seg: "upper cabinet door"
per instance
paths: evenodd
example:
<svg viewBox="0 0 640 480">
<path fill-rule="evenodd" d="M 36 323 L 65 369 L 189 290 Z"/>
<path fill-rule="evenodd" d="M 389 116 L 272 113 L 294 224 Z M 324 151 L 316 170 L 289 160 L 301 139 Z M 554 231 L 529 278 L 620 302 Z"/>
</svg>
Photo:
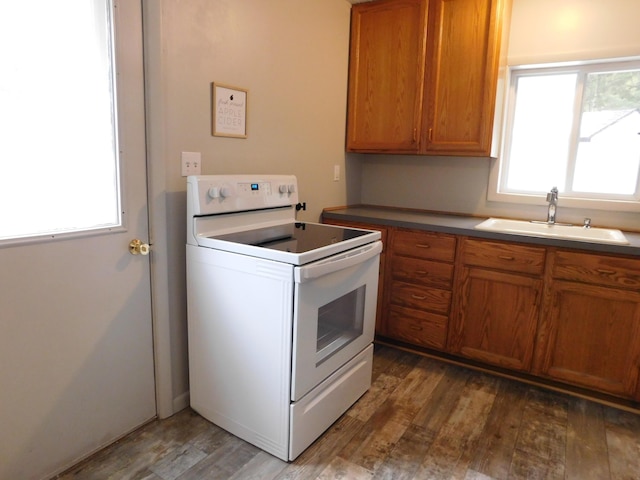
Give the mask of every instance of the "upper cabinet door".
<svg viewBox="0 0 640 480">
<path fill-rule="evenodd" d="M 439 154 L 480 155 L 491 155 L 496 95 L 500 60 L 504 0 L 430 0 L 430 15 L 428 27 L 430 32 L 427 54 L 426 83 L 424 109 L 426 116 L 424 134 L 424 152 Z"/>
<path fill-rule="evenodd" d="M 427 30 L 426 26 L 427 0 L 383 0 L 375 2 L 353 5 L 352 16 L 348 107 L 347 151 L 418 153 L 420 140 Z"/>
<path fill-rule="evenodd" d="M 352 20 L 347 130 L 347 151 L 408 154 L 489 156 L 496 145 L 493 127 L 500 66 L 505 56 L 510 0 L 380 0 L 374 2 L 355 5 L 352 10 Z"/>
</svg>

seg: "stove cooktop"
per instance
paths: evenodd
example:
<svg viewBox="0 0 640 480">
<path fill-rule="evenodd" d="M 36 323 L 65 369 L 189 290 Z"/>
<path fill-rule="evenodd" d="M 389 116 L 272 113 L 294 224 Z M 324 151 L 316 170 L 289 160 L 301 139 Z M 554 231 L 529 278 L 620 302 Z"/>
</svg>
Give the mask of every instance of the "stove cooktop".
<svg viewBox="0 0 640 480">
<path fill-rule="evenodd" d="M 342 242 L 371 234 L 371 232 L 330 225 L 299 222 L 269 227 L 249 230 L 221 235 L 215 235 L 208 238 L 269 249 L 299 254 L 305 253 Z"/>
<path fill-rule="evenodd" d="M 278 223 L 277 225 L 238 231 L 233 233 L 215 234 L 212 230 L 207 234 L 203 233 L 197 237 L 198 246 L 243 255 L 286 263 L 296 266 L 302 266 L 380 240 L 381 236 L 379 231 L 362 230 L 315 223 L 293 222 Z"/>
</svg>

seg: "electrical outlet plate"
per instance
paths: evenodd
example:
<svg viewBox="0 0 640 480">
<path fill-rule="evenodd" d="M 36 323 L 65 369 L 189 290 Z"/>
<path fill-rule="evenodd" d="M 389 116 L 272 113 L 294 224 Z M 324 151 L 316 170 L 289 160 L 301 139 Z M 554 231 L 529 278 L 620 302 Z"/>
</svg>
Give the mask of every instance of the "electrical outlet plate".
<svg viewBox="0 0 640 480">
<path fill-rule="evenodd" d="M 185 177 L 191 175 L 201 175 L 201 152 L 181 152 L 181 168 L 182 176 Z"/>
</svg>

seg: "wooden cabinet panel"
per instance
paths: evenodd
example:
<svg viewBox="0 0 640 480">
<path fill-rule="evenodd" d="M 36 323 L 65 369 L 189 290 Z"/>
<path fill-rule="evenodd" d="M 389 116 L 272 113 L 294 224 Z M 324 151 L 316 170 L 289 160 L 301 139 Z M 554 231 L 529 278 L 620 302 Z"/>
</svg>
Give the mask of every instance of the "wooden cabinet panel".
<svg viewBox="0 0 640 480">
<path fill-rule="evenodd" d="M 421 128 L 425 47 L 427 33 L 426 24 L 427 0 L 385 0 L 353 6 L 350 55 L 347 134 L 347 151 L 387 151 L 417 153 L 419 145 L 419 133 Z"/>
<path fill-rule="evenodd" d="M 395 255 L 437 260 L 448 262 L 453 262 L 455 255 L 456 238 L 450 235 L 410 230 L 399 229 L 394 232 L 392 240 L 392 248 Z"/>
<path fill-rule="evenodd" d="M 430 0 L 430 10 L 428 28 L 431 34 L 427 54 L 427 87 L 425 91 L 425 110 L 427 114 L 424 147 L 427 152 L 489 155 L 492 147 L 493 125 L 502 32 L 501 18 L 505 2 L 493 0 Z"/>
<path fill-rule="evenodd" d="M 466 239 L 464 247 L 463 263 L 469 265 L 473 265 L 509 271 L 538 275 L 543 274 L 545 263 L 545 249 L 541 247 L 528 246 L 510 243 L 483 241 L 485 240 Z"/>
<path fill-rule="evenodd" d="M 444 315 L 440 315 L 427 312 L 409 309 L 405 309 L 393 306 L 390 310 L 389 315 L 389 328 L 388 335 L 392 337 L 414 345 L 423 346 L 428 348 L 443 349 L 445 346 L 447 330 L 448 317 Z"/>
<path fill-rule="evenodd" d="M 623 288 L 640 288 L 640 261 L 623 257 L 590 254 L 558 250 L 555 255 L 552 271 L 552 275 L 556 278 Z"/>
<path fill-rule="evenodd" d="M 390 268 L 392 277 L 396 280 L 422 285 L 442 288 L 451 289 L 453 277 L 454 268 L 452 264 L 426 260 L 396 256 L 392 259 Z"/>
<path fill-rule="evenodd" d="M 527 371 L 531 365 L 543 280 L 526 276 L 475 268 L 464 267 L 461 275 L 462 279 L 457 298 L 457 313 L 450 335 L 449 347 L 451 351 L 485 363 L 516 370 Z"/>
<path fill-rule="evenodd" d="M 640 292 L 555 280 L 551 286 L 551 305 L 548 321 L 543 323 L 540 334 L 540 357 L 537 373 L 573 384 L 629 398 L 639 398 L 638 386 L 640 357 Z"/>
</svg>

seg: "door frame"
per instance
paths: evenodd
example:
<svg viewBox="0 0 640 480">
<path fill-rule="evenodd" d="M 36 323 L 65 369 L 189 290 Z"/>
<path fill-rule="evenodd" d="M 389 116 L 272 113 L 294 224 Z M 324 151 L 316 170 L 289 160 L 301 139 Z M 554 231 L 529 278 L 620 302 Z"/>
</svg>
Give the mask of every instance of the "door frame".
<svg viewBox="0 0 640 480">
<path fill-rule="evenodd" d="M 180 369 L 172 353 L 172 337 L 171 298 L 180 296 L 178 292 L 172 290 L 169 259 L 173 257 L 169 247 L 168 237 L 167 170 L 164 156 L 165 148 L 165 132 L 163 127 L 165 115 L 164 93 L 166 89 L 165 72 L 162 54 L 163 49 L 162 12 L 161 2 L 142 0 L 144 68 L 145 84 L 145 120 L 147 155 L 148 213 L 149 219 L 149 242 L 152 247 L 150 267 L 151 279 L 151 299 L 154 345 L 154 356 L 156 383 L 156 396 L 157 414 L 159 418 L 166 418 L 181 410 L 189 405 L 188 391 L 176 397 L 174 393 L 173 371 Z M 187 361 L 186 357 L 179 362 Z"/>
</svg>

